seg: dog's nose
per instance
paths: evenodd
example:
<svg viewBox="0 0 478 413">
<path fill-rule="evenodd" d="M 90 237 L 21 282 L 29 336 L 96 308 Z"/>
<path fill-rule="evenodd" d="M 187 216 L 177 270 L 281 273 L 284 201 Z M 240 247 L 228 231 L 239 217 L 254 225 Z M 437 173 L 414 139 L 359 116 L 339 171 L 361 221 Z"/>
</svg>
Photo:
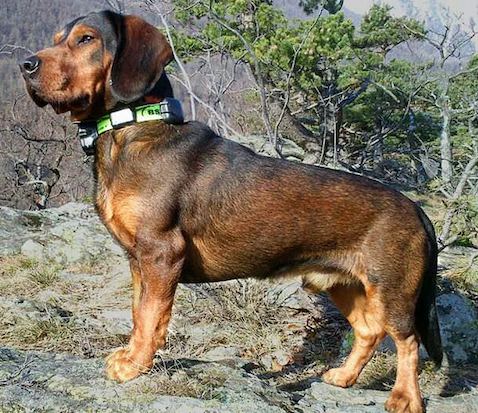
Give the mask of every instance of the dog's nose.
<svg viewBox="0 0 478 413">
<path fill-rule="evenodd" d="M 29 57 L 23 62 L 23 68 L 26 73 L 31 76 L 32 75 L 36 72 L 38 71 L 40 64 L 40 59 L 35 55 L 33 55 Z"/>
</svg>

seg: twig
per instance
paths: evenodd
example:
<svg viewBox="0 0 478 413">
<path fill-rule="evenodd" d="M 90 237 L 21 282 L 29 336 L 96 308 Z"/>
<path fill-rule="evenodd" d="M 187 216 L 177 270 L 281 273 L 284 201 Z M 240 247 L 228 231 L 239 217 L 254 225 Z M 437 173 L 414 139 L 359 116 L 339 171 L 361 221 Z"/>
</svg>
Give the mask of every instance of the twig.
<svg viewBox="0 0 478 413">
<path fill-rule="evenodd" d="M 22 374 L 25 369 L 32 363 L 32 359 L 31 359 L 27 356 L 26 356 L 22 365 L 17 370 L 17 371 L 12 374 L 7 378 L 6 379 L 0 380 L 0 386 L 4 386 L 10 384 L 18 377 Z"/>
</svg>

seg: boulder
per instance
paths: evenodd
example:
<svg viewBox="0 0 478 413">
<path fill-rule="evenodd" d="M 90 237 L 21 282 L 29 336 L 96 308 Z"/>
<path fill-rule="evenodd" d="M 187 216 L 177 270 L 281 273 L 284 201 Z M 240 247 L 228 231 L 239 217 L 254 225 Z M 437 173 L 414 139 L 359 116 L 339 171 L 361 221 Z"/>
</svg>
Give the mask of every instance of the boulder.
<svg viewBox="0 0 478 413">
<path fill-rule="evenodd" d="M 478 363 L 478 320 L 476 310 L 470 301 L 465 297 L 457 293 L 448 293 L 438 296 L 437 301 L 437 306 L 444 349 L 449 359 L 452 361 L 460 363 Z"/>
</svg>

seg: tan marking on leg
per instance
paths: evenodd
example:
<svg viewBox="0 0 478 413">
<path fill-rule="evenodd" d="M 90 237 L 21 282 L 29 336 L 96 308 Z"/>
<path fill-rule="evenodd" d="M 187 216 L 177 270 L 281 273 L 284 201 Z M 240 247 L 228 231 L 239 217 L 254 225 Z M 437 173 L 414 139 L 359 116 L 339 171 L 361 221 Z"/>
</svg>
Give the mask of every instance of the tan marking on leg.
<svg viewBox="0 0 478 413">
<path fill-rule="evenodd" d="M 164 239 L 158 242 L 158 253 L 154 251 L 150 254 L 142 254 L 146 257 L 138 259 L 138 267 L 132 265 L 133 281 L 137 288 L 139 274 L 141 287 L 138 301 L 137 291 L 133 295 L 133 316 L 134 326 L 132 335 L 128 346 L 115 352 L 107 358 L 107 374 L 109 378 L 121 382 L 130 380 L 147 371 L 152 367 L 154 356 L 159 347 L 163 347 L 166 341 L 167 329 L 170 319 L 174 296 L 182 267 L 184 254 L 184 241 L 177 231 L 171 231 L 171 234 L 163 235 Z"/>
<path fill-rule="evenodd" d="M 385 405 L 387 411 L 395 413 L 422 413 L 424 410 L 418 382 L 419 344 L 416 335 L 412 333 L 409 337 L 404 338 L 397 334 L 390 333 L 397 347 L 397 356 L 398 360 L 396 381 L 390 396 Z"/>
<path fill-rule="evenodd" d="M 367 296 L 362 286 L 336 286 L 329 291 L 332 299 L 348 320 L 353 328 L 355 339 L 351 352 L 344 363 L 338 368 L 331 369 L 322 375 L 322 379 L 326 382 L 330 384 L 342 387 L 348 387 L 354 384 L 362 370 L 371 358 L 376 348 L 385 336 L 385 332 L 380 319 L 380 311 L 374 311 L 373 298 Z"/>
</svg>

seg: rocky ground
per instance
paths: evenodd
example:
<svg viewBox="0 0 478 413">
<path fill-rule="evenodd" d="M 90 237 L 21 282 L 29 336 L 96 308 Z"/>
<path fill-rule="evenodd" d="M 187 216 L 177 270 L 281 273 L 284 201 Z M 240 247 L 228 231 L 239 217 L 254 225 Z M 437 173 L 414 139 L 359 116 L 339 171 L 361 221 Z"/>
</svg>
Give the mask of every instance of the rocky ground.
<svg viewBox="0 0 478 413">
<path fill-rule="evenodd" d="M 167 348 L 159 355 L 151 373 L 129 383 L 119 385 L 106 380 L 103 371 L 103 358 L 112 348 L 125 344 L 131 327 L 130 306 L 130 281 L 127 263 L 122 252 L 102 226 L 91 206 L 82 204 L 68 204 L 60 208 L 37 212 L 18 211 L 0 207 L 0 364 L 0 412 L 231 412 L 381 412 L 394 378 L 395 358 L 392 344 L 386 341 L 352 389 L 338 389 L 320 382 L 320 374 L 329 367 L 340 362 L 350 349 L 351 337 L 347 324 L 325 296 L 308 296 L 295 279 L 281 284 L 268 282 L 242 281 L 179 287 Z M 478 325 L 476 301 L 478 294 L 478 270 L 471 258 L 473 251 L 458 248 L 441 254 L 439 312 L 448 364 L 438 371 L 424 358 L 420 380 L 429 412 L 478 412 Z"/>
</svg>

